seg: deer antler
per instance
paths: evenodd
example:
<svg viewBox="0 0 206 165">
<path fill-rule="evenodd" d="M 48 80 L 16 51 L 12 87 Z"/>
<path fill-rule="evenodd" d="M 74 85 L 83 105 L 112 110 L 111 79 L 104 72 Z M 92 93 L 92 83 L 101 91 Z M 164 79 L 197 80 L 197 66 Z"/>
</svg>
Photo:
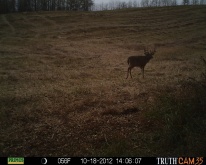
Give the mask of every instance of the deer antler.
<svg viewBox="0 0 206 165">
<path fill-rule="evenodd" d="M 145 46 L 144 48 L 144 54 L 147 55 L 149 54 L 148 50 Z"/>
<path fill-rule="evenodd" d="M 204 63 L 205 65 L 206 63 L 206 61 L 202 56 L 200 57 L 201 59 Z"/>
<path fill-rule="evenodd" d="M 149 52 L 151 53 L 149 54 L 154 55 L 156 51 L 156 47 L 154 47 L 154 49 Z"/>
</svg>

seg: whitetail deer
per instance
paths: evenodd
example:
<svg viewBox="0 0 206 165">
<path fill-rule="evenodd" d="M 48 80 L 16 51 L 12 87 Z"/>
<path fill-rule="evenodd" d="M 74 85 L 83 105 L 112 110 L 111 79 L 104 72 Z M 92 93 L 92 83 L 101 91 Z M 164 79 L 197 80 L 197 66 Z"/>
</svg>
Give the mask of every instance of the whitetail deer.
<svg viewBox="0 0 206 165">
<path fill-rule="evenodd" d="M 154 53 L 155 55 L 156 50 L 155 48 L 152 50 L 148 51 L 148 50 L 144 48 L 144 52 L 145 56 L 132 56 L 128 57 L 128 60 L 127 61 L 129 66 L 128 68 L 126 80 L 128 77 L 130 73 L 131 79 L 132 77 L 131 72 L 132 68 L 136 67 L 140 67 L 142 71 L 142 75 L 144 79 L 144 68 L 146 64 L 150 61 L 151 58 L 152 60 Z"/>
</svg>

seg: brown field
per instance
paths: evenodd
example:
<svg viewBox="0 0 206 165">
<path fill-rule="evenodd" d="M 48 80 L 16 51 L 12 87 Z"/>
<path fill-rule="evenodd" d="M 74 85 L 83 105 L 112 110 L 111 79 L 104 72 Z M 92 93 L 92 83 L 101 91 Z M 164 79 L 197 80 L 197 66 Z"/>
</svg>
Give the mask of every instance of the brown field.
<svg viewBox="0 0 206 165">
<path fill-rule="evenodd" d="M 179 6 L 175 7 L 144 8 L 95 12 L 41 12 L 10 14 L 0 15 L 0 132 L 0 156 L 153 156 L 186 155 L 201 156 L 206 154 L 206 133 L 205 88 L 200 88 L 197 82 L 202 81 L 202 73 L 206 70 L 199 56 L 206 57 L 206 6 Z M 140 68 L 132 69 L 133 79 L 125 79 L 128 65 L 127 58 L 131 55 L 142 55 L 144 46 L 156 46 L 157 52 L 154 57 L 145 67 L 145 79 L 142 78 Z"/>
</svg>

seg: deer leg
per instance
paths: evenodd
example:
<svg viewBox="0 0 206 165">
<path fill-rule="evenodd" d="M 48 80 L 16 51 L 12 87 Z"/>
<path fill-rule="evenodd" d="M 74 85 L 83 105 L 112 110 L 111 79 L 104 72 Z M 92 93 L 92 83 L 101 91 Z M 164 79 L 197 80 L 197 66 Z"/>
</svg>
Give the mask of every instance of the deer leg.
<svg viewBox="0 0 206 165">
<path fill-rule="evenodd" d="M 142 74 L 144 80 L 144 66 L 142 69 Z"/>
<path fill-rule="evenodd" d="M 130 68 L 128 68 L 127 75 L 126 79 L 127 79 L 129 74 Z"/>
<path fill-rule="evenodd" d="M 127 75 L 126 80 L 128 77 L 130 73 L 130 76 L 132 79 L 131 72 L 132 67 L 128 67 Z"/>
<path fill-rule="evenodd" d="M 132 67 L 130 70 L 130 76 L 132 79 L 131 71 Z"/>
</svg>

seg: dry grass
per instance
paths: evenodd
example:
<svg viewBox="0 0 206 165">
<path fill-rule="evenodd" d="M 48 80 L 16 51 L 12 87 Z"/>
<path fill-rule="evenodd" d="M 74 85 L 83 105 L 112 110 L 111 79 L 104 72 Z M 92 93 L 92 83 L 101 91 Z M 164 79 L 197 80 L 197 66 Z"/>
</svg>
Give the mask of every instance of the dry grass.
<svg viewBox="0 0 206 165">
<path fill-rule="evenodd" d="M 155 150 L 159 147 L 155 144 L 155 136 L 151 132 L 164 128 L 164 124 L 155 120 L 152 124 L 146 113 L 155 107 L 161 94 L 167 92 L 173 92 L 180 89 L 183 82 L 192 77 L 199 81 L 203 68 L 199 56 L 205 57 L 206 27 L 205 17 L 206 13 L 206 6 L 180 6 L 182 7 L 150 8 L 97 12 L 43 12 L 0 15 L 0 94 L 0 118 L 1 132 L 0 136 L 1 140 L 0 144 L 1 156 L 47 156 L 98 156 L 102 155 L 111 156 L 123 156 L 134 155 L 151 156 L 166 152 L 165 155 L 174 154 L 175 150 Z M 142 79 L 140 69 L 133 69 L 133 79 L 126 80 L 127 65 L 126 61 L 128 56 L 143 53 L 142 47 L 146 45 L 157 45 L 157 52 L 154 58 L 147 65 L 145 69 L 145 79 Z M 199 152 L 190 148 L 188 152 L 194 155 L 202 152 L 201 147 Z M 179 149 L 177 153 L 187 154 L 184 149 Z"/>
</svg>

